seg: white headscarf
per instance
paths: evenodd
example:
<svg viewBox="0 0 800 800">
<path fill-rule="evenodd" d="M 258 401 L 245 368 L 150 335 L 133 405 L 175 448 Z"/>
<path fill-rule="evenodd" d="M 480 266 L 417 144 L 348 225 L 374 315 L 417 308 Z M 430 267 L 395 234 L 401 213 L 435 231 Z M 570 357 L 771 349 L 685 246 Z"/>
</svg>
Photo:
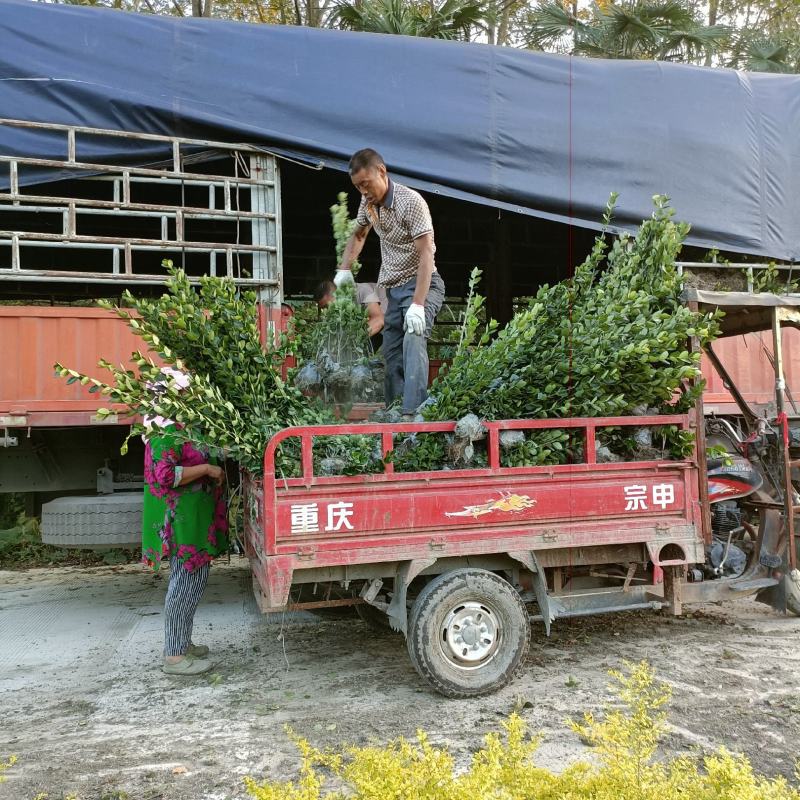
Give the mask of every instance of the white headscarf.
<svg viewBox="0 0 800 800">
<path fill-rule="evenodd" d="M 164 377 L 155 381 L 146 383 L 147 388 L 153 392 L 154 396 L 151 406 L 156 406 L 159 395 L 164 394 L 171 381 L 174 388 L 181 392 L 191 384 L 191 375 L 170 366 L 164 366 L 160 370 Z M 148 433 L 158 430 L 162 430 L 175 423 L 175 421 L 156 414 L 152 415 L 146 414 L 143 419 L 143 423 Z"/>
</svg>

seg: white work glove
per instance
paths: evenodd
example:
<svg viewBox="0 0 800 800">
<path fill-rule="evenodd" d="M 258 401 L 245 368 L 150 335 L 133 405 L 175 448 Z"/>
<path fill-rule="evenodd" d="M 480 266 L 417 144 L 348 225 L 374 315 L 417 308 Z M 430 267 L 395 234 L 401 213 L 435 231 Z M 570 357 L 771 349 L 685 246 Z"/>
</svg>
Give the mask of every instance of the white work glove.
<svg viewBox="0 0 800 800">
<path fill-rule="evenodd" d="M 405 331 L 417 335 L 423 335 L 426 327 L 425 312 L 424 306 L 413 303 L 406 313 L 404 327 Z"/>
<path fill-rule="evenodd" d="M 337 269 L 334 278 L 334 283 L 337 288 L 341 287 L 345 285 L 354 283 L 354 280 L 352 271 L 348 269 Z"/>
</svg>

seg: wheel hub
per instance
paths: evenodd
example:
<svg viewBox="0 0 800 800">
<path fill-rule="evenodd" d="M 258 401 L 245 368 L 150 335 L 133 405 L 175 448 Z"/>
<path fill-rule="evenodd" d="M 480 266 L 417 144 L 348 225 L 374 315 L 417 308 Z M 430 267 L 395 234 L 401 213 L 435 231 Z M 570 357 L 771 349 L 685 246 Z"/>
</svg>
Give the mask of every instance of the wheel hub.
<svg viewBox="0 0 800 800">
<path fill-rule="evenodd" d="M 460 604 L 446 615 L 442 628 L 442 642 L 444 655 L 453 663 L 463 668 L 473 668 L 482 666 L 494 656 L 500 641 L 501 635 L 498 619 L 493 610 L 483 603 L 469 602 Z"/>
</svg>

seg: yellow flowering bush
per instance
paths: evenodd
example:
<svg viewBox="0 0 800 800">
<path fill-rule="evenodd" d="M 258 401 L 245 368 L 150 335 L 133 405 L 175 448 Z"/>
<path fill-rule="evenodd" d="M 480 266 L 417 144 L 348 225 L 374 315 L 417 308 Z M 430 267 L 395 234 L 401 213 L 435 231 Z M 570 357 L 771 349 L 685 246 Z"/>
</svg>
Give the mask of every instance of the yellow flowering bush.
<svg viewBox="0 0 800 800">
<path fill-rule="evenodd" d="M 6 780 L 4 773 L 9 769 L 16 763 L 17 759 L 16 755 L 11 755 L 7 761 L 0 761 L 0 785 Z"/>
<path fill-rule="evenodd" d="M 245 779 L 247 791 L 255 800 L 465 800 L 701 800 L 800 800 L 800 792 L 783 778 L 769 779 L 755 775 L 747 758 L 722 749 L 702 758 L 681 757 L 666 761 L 656 760 L 657 745 L 667 726 L 666 706 L 670 698 L 670 688 L 656 680 L 647 662 L 627 665 L 626 672 L 611 672 L 618 708 L 607 707 L 600 720 L 587 712 L 581 721 L 568 723 L 572 729 L 595 748 L 595 763 L 576 762 L 557 775 L 532 763 L 540 739 L 529 737 L 526 724 L 516 713 L 502 724 L 503 732 L 490 732 L 465 773 L 457 774 L 449 751 L 433 746 L 424 732 L 420 731 L 414 741 L 399 738 L 384 746 L 349 747 L 338 753 L 318 751 L 305 740 L 290 733 L 301 755 L 300 778 L 295 782 L 258 782 L 250 777 Z M 343 788 L 327 789 L 329 782 Z"/>
</svg>

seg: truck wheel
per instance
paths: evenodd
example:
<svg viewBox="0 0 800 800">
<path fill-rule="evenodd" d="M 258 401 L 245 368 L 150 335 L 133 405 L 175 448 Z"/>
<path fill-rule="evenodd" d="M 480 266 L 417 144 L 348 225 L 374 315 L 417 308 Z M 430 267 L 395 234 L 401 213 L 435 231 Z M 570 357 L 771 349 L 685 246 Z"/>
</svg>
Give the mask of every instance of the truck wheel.
<svg viewBox="0 0 800 800">
<path fill-rule="evenodd" d="M 530 625 L 527 611 L 517 591 L 505 580 L 486 570 L 464 568 L 451 571 L 438 576 L 425 586 L 412 607 L 407 640 L 409 655 L 416 670 L 435 690 L 448 697 L 463 698 L 490 693 L 509 683 L 522 666 L 530 642 Z"/>
<path fill-rule="evenodd" d="M 787 610 L 794 615 L 800 616 L 800 570 L 795 569 L 790 573 L 785 576 L 785 583 L 786 605 Z"/>
<path fill-rule="evenodd" d="M 141 546 L 143 493 L 139 492 L 92 496 L 61 497 L 42 505 L 41 532 L 43 542 L 60 548 L 105 549 Z"/>
</svg>

